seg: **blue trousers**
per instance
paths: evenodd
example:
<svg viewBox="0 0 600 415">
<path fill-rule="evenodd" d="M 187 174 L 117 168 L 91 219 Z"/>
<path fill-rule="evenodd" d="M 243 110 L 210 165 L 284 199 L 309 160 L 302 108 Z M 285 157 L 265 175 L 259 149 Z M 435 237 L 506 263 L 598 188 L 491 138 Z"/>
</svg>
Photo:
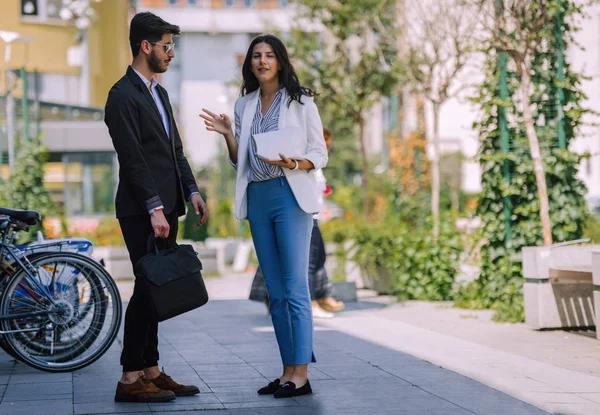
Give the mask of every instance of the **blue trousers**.
<svg viewBox="0 0 600 415">
<path fill-rule="evenodd" d="M 269 297 L 271 315 L 283 365 L 297 365 L 315 362 L 313 350 L 313 332 L 312 311 L 308 283 L 308 274 L 310 239 L 313 224 L 312 215 L 305 212 L 298 205 L 285 177 L 260 182 L 251 182 L 247 188 L 248 211 L 248 219 L 259 263 L 262 269 Z"/>
</svg>

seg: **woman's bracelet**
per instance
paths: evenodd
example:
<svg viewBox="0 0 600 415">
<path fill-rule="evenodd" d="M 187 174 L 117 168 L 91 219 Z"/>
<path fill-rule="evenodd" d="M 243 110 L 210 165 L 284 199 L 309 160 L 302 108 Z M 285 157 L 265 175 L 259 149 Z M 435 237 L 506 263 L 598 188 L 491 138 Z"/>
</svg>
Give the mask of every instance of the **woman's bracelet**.
<svg viewBox="0 0 600 415">
<path fill-rule="evenodd" d="M 293 160 L 295 164 L 294 168 L 293 168 L 289 170 L 294 171 L 298 169 L 299 168 L 299 164 L 297 160 L 293 159 Z"/>
</svg>

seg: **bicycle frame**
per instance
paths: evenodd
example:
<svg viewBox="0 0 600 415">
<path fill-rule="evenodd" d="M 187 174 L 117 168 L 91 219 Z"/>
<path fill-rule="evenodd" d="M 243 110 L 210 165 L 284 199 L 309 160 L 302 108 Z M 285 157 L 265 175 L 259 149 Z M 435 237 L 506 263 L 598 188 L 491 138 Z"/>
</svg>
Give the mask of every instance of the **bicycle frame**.
<svg viewBox="0 0 600 415">
<path fill-rule="evenodd" d="M 43 297 L 53 306 L 58 308 L 50 310 L 4 315 L 0 315 L 0 321 L 13 320 L 21 318 L 42 316 L 46 316 L 60 312 L 55 301 L 47 290 L 46 287 L 38 282 L 34 274 L 36 270 L 31 270 L 31 266 L 24 252 L 20 251 L 15 251 L 7 242 L 8 236 L 8 232 L 4 232 L 0 246 L 0 260 L 3 262 L 1 266 L 7 274 L 7 278 L 11 278 L 17 273 L 11 274 L 4 267 L 4 261 L 8 255 L 21 270 L 25 272 L 30 279 L 43 296 L 41 296 L 22 283 L 18 285 L 29 294 L 36 302 L 41 303 L 40 301 Z M 38 331 L 44 327 L 39 328 L 23 329 L 22 330 L 0 331 L 0 334 L 5 334 L 23 332 L 29 332 Z M 20 257 L 25 260 L 23 262 Z"/>
</svg>

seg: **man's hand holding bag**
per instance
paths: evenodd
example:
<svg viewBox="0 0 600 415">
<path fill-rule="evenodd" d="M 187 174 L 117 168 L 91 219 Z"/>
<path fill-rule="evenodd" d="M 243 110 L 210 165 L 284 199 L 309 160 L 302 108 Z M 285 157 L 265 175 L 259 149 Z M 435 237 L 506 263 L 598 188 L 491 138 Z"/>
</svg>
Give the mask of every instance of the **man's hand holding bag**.
<svg viewBox="0 0 600 415">
<path fill-rule="evenodd" d="M 202 266 L 197 254 L 191 245 L 179 245 L 174 242 L 163 240 L 166 244 L 166 248 L 159 250 L 153 233 L 151 233 L 148 242 L 148 254 L 143 257 L 135 264 L 134 271 L 136 277 L 144 278 L 156 318 L 160 322 L 200 307 L 208 302 L 208 294 L 201 274 Z"/>
</svg>

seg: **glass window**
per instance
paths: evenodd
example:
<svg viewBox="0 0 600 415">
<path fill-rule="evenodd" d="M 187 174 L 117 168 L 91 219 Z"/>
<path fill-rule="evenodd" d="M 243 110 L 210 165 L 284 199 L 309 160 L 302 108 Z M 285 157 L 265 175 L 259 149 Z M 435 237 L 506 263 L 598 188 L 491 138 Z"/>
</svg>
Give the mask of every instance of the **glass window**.
<svg viewBox="0 0 600 415">
<path fill-rule="evenodd" d="M 46 165 L 45 178 L 45 185 L 56 205 L 58 213 L 69 215 L 100 215 L 114 212 L 114 198 L 116 185 L 115 178 L 114 154 L 107 152 L 102 153 L 75 153 L 51 154 Z"/>
<path fill-rule="evenodd" d="M 39 14 L 39 10 L 38 1 L 36 0 L 21 0 L 21 14 L 24 16 L 38 16 Z"/>
<path fill-rule="evenodd" d="M 169 5 L 173 6 L 177 5 L 178 0 L 168 0 Z"/>
</svg>

